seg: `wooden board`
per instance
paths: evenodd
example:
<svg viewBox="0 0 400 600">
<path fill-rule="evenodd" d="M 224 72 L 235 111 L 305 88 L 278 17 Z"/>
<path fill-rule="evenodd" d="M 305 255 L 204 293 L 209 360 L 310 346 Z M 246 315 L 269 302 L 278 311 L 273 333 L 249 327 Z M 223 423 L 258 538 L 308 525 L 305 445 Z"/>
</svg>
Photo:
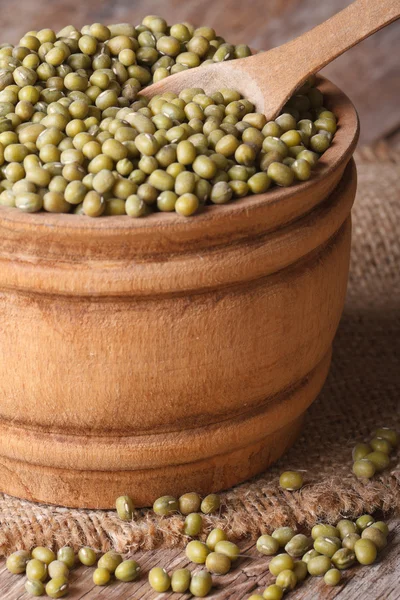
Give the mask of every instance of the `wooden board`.
<svg viewBox="0 0 400 600">
<path fill-rule="evenodd" d="M 188 0 L 184 2 L 151 0 L 116 0 L 109 2 L 90 0 L 78 3 L 65 0 L 34 0 L 24 3 L 24 10 L 16 17 L 14 0 L 1 0 L 2 16 L 0 41 L 16 43 L 27 30 L 45 27 L 60 28 L 69 23 L 81 26 L 86 23 L 100 21 L 105 23 L 126 21 L 137 22 L 147 14 L 161 14 L 171 23 L 188 20 L 198 25 L 210 25 L 216 28 L 217 32 L 233 43 L 249 43 L 253 48 L 267 49 L 286 42 L 314 26 L 349 4 L 351 0 L 332 0 L 325 2 L 314 0 L 252 0 L 251 4 L 238 0 Z M 400 112 L 397 107 L 400 93 L 400 22 L 396 22 L 363 42 L 338 59 L 323 71 L 330 78 L 350 96 L 359 111 L 361 122 L 361 142 L 370 143 L 397 130 L 400 126 Z"/>
<path fill-rule="evenodd" d="M 398 575 L 400 567 L 399 545 L 400 541 L 400 518 L 389 523 L 391 531 L 387 548 L 380 554 L 378 562 L 370 567 L 356 567 L 344 572 L 343 584 L 335 588 L 328 588 L 320 578 L 308 578 L 297 590 L 285 596 L 291 600 L 394 600 L 400 599 L 400 592 L 398 586 Z M 68 600 L 183 600 L 192 597 L 187 594 L 156 594 L 147 583 L 147 573 L 154 566 L 161 566 L 170 571 L 188 566 L 188 562 L 181 550 L 160 550 L 135 556 L 144 571 L 139 582 L 129 583 L 118 583 L 114 582 L 105 588 L 95 587 L 92 581 L 93 568 L 79 568 L 71 573 L 71 590 L 67 596 Z M 215 589 L 207 598 L 215 600 L 244 600 L 254 593 L 262 593 L 266 586 L 272 583 L 273 579 L 268 570 L 269 559 L 258 554 L 253 544 L 241 544 L 244 556 L 238 560 L 234 569 L 224 577 L 214 577 Z M 25 577 L 9 574 L 5 568 L 4 561 L 0 561 L 0 600 L 30 600 L 31 596 L 23 592 Z"/>
</svg>

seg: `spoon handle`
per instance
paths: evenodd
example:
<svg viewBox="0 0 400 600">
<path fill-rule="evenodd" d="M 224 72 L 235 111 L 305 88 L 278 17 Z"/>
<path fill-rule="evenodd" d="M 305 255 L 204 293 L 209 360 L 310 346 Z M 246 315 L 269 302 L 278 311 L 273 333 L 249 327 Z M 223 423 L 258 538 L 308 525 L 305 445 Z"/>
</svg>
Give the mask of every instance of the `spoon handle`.
<svg viewBox="0 0 400 600">
<path fill-rule="evenodd" d="M 353 3 L 321 24 L 297 38 L 275 49 L 278 59 L 281 51 L 285 60 L 284 64 L 290 67 L 290 71 L 297 75 L 297 82 L 301 83 L 300 77 L 303 81 L 309 76 L 325 66 L 333 60 L 361 41 L 400 17 L 400 0 L 355 0 Z M 259 66 L 260 68 L 263 54 L 259 54 Z"/>
</svg>

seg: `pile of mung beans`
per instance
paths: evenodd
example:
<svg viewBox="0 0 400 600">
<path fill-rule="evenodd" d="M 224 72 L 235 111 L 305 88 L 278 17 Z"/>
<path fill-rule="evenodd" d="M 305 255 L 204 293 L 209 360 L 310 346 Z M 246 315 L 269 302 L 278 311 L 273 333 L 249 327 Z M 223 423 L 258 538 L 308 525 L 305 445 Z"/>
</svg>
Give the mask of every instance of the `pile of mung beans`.
<svg viewBox="0 0 400 600">
<path fill-rule="evenodd" d="M 365 478 L 370 479 L 377 473 L 384 471 L 390 464 L 390 458 L 389 456 L 398 445 L 399 439 L 397 432 L 386 427 L 383 427 L 376 430 L 374 435 L 369 443 L 358 443 L 353 449 L 352 455 L 353 461 L 353 473 L 359 478 Z"/>
<path fill-rule="evenodd" d="M 253 594 L 247 600 L 281 600 L 284 594 L 293 589 L 309 575 L 323 577 L 327 586 L 336 586 L 342 582 L 342 571 L 357 564 L 370 565 L 375 561 L 379 552 L 387 546 L 388 526 L 382 521 L 377 521 L 370 515 L 361 515 L 355 522 L 348 519 L 342 519 L 334 526 L 320 522 L 312 528 L 310 536 L 295 532 L 292 527 L 280 527 L 271 534 L 264 534 L 257 540 L 257 551 L 267 556 L 274 556 L 269 563 L 270 573 L 276 577 L 275 583 L 267 587 L 262 594 Z M 399 445 L 399 436 L 395 430 L 387 427 L 381 427 L 376 430 L 373 437 L 369 443 L 357 443 L 353 450 L 353 473 L 359 478 L 370 478 L 386 469 L 390 463 L 389 454 Z M 303 485 L 303 474 L 298 471 L 286 471 L 280 475 L 279 486 L 288 491 L 298 491 Z"/>
<path fill-rule="evenodd" d="M 263 114 L 256 112 L 253 104 L 231 88 L 208 94 L 201 88 L 185 89 L 178 95 L 169 92 L 148 99 L 139 92 L 148 85 L 172 74 L 201 65 L 248 56 L 251 50 L 245 45 L 232 46 L 208 27 L 195 28 L 187 22 L 169 26 L 162 17 L 148 16 L 137 27 L 125 23 L 106 26 L 99 23 L 85 26 L 80 31 L 69 25 L 57 33 L 49 29 L 27 32 L 15 47 L 9 44 L 0 45 L 0 205 L 17 208 L 25 212 L 71 213 L 93 217 L 119 215 L 139 217 L 158 211 L 190 216 L 209 204 L 220 205 L 251 194 L 265 193 L 272 185 L 289 186 L 294 182 L 308 180 L 319 158 L 330 146 L 337 127 L 335 115 L 324 107 L 324 99 L 312 76 L 290 100 L 276 119 L 268 122 Z"/>
<path fill-rule="evenodd" d="M 348 519 L 342 519 L 334 526 L 323 523 L 318 523 L 312 528 L 310 536 L 295 532 L 291 527 L 281 527 L 273 531 L 271 535 L 265 534 L 260 537 L 257 542 L 257 549 L 261 554 L 272 557 L 268 565 L 270 573 L 276 578 L 275 583 L 269 586 L 260 594 L 252 594 L 248 600 L 281 600 L 284 594 L 292 590 L 309 575 L 313 577 L 323 577 L 326 586 L 336 586 L 341 584 L 343 571 L 357 564 L 364 565 L 370 565 L 375 562 L 378 554 L 387 544 L 388 526 L 382 521 L 377 521 L 370 515 L 362 515 L 354 522 Z"/>
<path fill-rule="evenodd" d="M 50 548 L 36 547 L 30 552 L 21 550 L 13 553 L 8 558 L 6 564 L 8 571 L 14 574 L 26 574 L 27 578 L 25 585 L 26 592 L 32 596 L 41 596 L 45 594 L 51 598 L 61 598 L 67 595 L 69 590 L 69 572 L 77 565 L 94 566 L 97 562 L 97 566 L 93 573 L 93 582 L 99 586 L 107 585 L 113 576 L 120 582 L 133 582 L 140 576 L 140 567 L 136 561 L 128 559 L 124 561 L 121 555 L 112 550 L 100 556 L 90 547 L 82 547 L 76 555 L 72 547 L 62 547 L 56 555 Z"/>
</svg>

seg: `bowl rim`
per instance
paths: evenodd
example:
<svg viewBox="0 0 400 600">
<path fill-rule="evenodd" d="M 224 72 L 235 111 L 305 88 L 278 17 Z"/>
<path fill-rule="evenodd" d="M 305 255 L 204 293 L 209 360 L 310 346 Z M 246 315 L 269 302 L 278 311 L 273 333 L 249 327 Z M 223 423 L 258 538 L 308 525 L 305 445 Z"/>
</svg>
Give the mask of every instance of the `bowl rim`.
<svg viewBox="0 0 400 600">
<path fill-rule="evenodd" d="M 188 233 L 190 238 L 201 236 L 208 222 L 226 223 L 233 218 L 248 216 L 262 208 L 263 218 L 279 203 L 284 213 L 286 203 L 300 192 L 308 194 L 318 187 L 324 180 L 336 170 L 344 167 L 350 158 L 357 144 L 359 133 L 359 119 L 355 108 L 348 96 L 330 81 L 319 74 L 316 83 L 326 98 L 325 106 L 334 110 L 338 117 L 338 127 L 333 143 L 320 158 L 311 178 L 305 182 L 296 182 L 293 186 L 285 188 L 276 187 L 262 194 L 246 196 L 223 205 L 208 205 L 199 213 L 190 218 L 180 216 L 175 213 L 154 213 L 143 218 L 132 218 L 126 215 L 93 218 L 82 215 L 49 213 L 45 212 L 26 213 L 11 207 L 0 206 L 0 227 L 22 229 L 31 228 L 57 231 L 61 234 L 69 233 L 73 235 L 82 232 L 111 236 L 131 233 L 135 237 L 142 234 L 146 237 L 162 233 L 177 235 Z M 301 210 L 297 216 L 302 216 Z"/>
</svg>

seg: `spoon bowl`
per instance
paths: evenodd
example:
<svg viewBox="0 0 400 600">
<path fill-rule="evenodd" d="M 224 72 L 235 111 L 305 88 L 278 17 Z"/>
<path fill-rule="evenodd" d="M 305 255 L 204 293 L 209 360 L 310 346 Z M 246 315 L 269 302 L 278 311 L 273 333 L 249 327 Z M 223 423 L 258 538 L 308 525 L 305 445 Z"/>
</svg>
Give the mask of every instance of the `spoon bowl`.
<svg viewBox="0 0 400 600">
<path fill-rule="evenodd" d="M 149 98 L 168 92 L 178 93 L 186 88 L 202 88 L 208 94 L 224 88 L 233 88 L 254 104 L 257 111 L 263 113 L 269 121 L 274 119 L 287 101 L 309 76 L 317 72 L 333 60 L 364 39 L 400 17 L 400 5 L 398 0 L 356 0 L 352 4 L 323 23 L 297 38 L 271 50 L 238 60 L 222 62 L 187 70 L 166 78 L 144 89 L 142 93 Z"/>
<path fill-rule="evenodd" d="M 231 88 L 236 90 L 244 97 L 252 102 L 258 112 L 267 113 L 267 104 L 265 96 L 265 92 L 253 74 L 254 63 L 249 64 L 247 58 L 232 61 L 215 63 L 211 65 L 201 66 L 170 76 L 147 87 L 142 90 L 141 94 L 149 98 L 157 95 L 161 95 L 166 92 L 173 92 L 178 94 L 183 90 L 187 88 L 203 88 L 206 94 L 211 94 L 224 88 Z M 272 86 L 272 81 L 267 81 L 271 78 L 265 73 L 264 86 Z M 251 58 L 256 58 L 257 54 Z"/>
</svg>

